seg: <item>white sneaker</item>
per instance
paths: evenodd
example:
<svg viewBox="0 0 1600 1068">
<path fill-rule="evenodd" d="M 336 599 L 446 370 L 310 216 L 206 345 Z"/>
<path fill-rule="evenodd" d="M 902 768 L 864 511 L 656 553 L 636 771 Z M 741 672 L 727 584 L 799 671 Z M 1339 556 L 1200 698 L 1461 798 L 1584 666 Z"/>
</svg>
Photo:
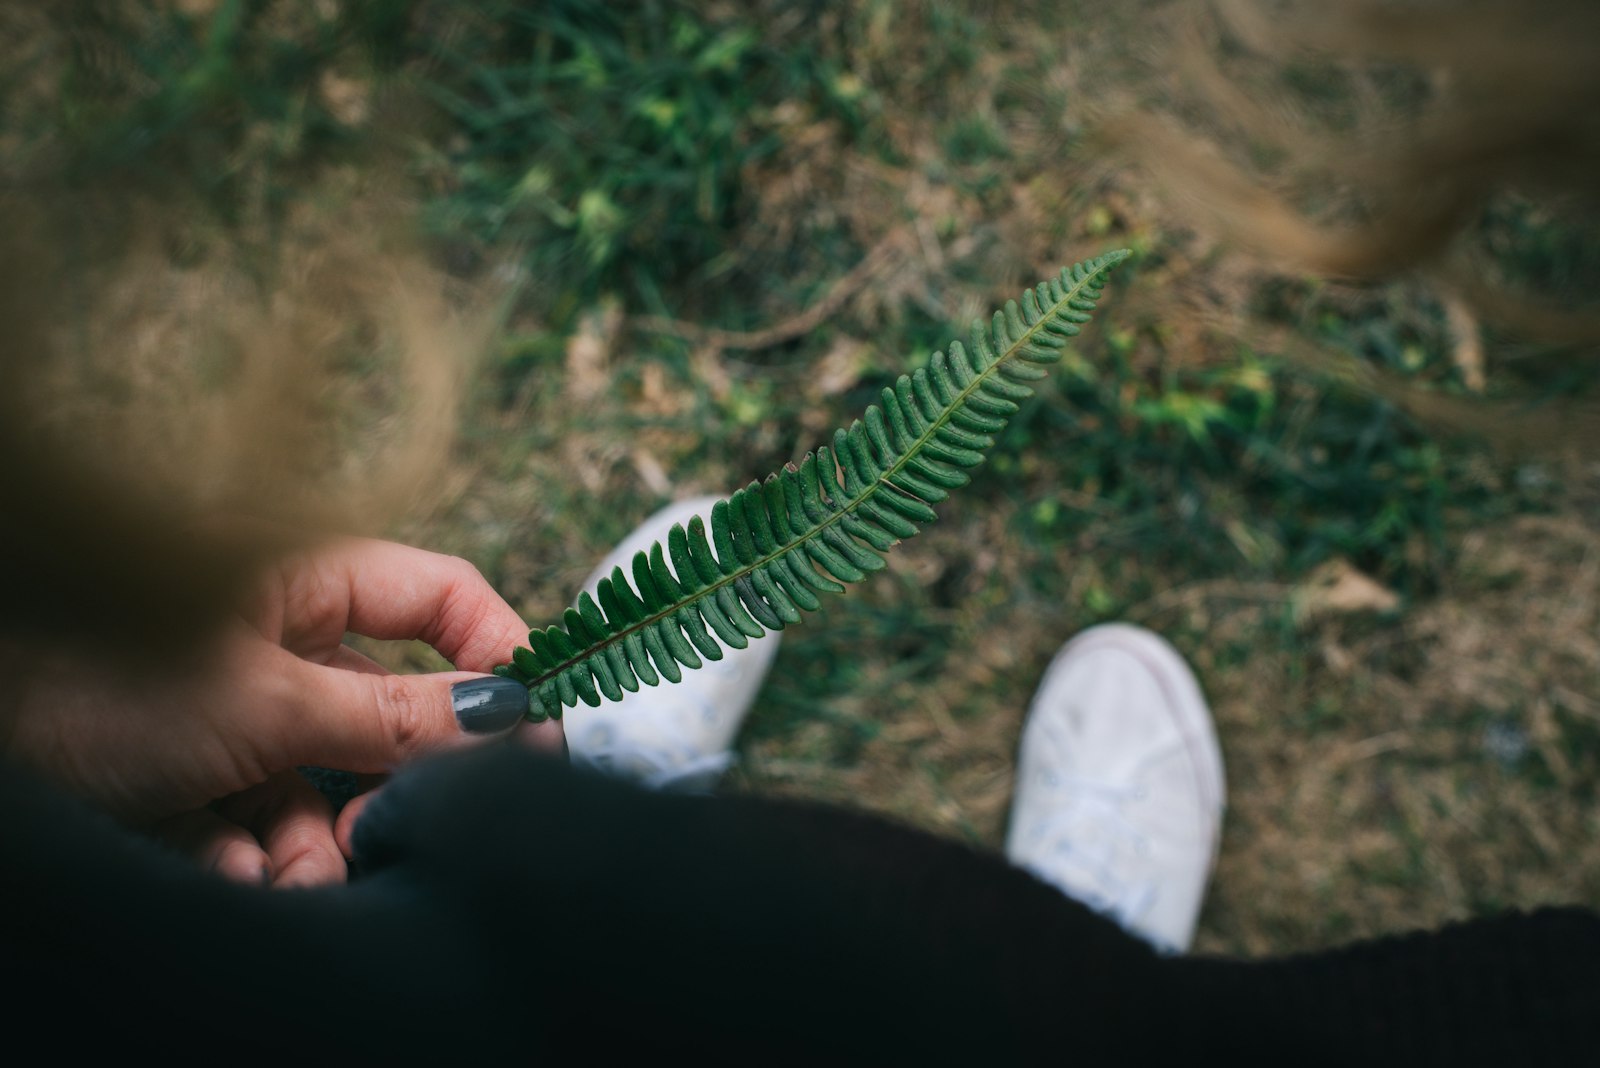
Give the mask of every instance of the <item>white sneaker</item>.
<svg viewBox="0 0 1600 1068">
<path fill-rule="evenodd" d="M 1195 678 L 1178 653 L 1160 637 L 1132 625 L 1112 624 L 1091 628 L 1066 645 L 1051 663 L 1034 700 L 1023 732 L 1006 854 L 1012 862 L 1109 917 L 1166 953 L 1188 949 L 1218 845 L 1225 792 L 1221 754 L 1210 714 Z"/>
<path fill-rule="evenodd" d="M 654 788 L 690 792 L 709 792 L 734 761 L 733 742 L 779 647 L 780 633 L 770 632 L 741 651 L 725 646 L 723 660 L 704 659 L 700 670 L 683 669 L 682 682 L 641 687 L 618 702 L 605 701 L 595 709 L 583 704 L 566 712 L 565 730 L 572 763 Z M 709 529 L 711 508 L 719 498 L 709 496 L 672 503 L 644 521 L 595 569 L 583 586 L 593 596 L 600 580 L 619 565 L 630 578 L 633 555 L 666 538 L 672 525 L 700 515 Z"/>
</svg>

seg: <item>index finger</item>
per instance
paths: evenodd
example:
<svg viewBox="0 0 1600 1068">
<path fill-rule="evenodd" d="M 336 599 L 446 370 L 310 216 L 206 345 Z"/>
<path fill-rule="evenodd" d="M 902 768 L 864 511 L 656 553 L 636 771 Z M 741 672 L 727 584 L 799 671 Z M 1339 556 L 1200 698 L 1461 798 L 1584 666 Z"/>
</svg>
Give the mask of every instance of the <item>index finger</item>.
<svg viewBox="0 0 1600 1068">
<path fill-rule="evenodd" d="M 510 659 L 512 648 L 527 642 L 528 627 L 468 560 L 374 539 L 351 539 L 333 544 L 284 567 L 282 645 L 300 655 L 337 646 L 345 631 L 383 640 L 422 640 L 462 671 L 486 672 Z"/>
</svg>

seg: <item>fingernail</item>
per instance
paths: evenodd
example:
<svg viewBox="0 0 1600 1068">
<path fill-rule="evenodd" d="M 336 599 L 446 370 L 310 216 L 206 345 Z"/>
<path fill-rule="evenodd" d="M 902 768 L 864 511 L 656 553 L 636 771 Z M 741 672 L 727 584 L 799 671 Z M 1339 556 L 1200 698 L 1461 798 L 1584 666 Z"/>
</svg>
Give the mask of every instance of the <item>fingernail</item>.
<svg viewBox="0 0 1600 1068">
<path fill-rule="evenodd" d="M 511 679 L 494 677 L 458 682 L 451 687 L 452 705 L 462 730 L 472 733 L 496 733 L 510 728 L 526 715 L 529 705 L 529 691 L 523 684 Z"/>
</svg>

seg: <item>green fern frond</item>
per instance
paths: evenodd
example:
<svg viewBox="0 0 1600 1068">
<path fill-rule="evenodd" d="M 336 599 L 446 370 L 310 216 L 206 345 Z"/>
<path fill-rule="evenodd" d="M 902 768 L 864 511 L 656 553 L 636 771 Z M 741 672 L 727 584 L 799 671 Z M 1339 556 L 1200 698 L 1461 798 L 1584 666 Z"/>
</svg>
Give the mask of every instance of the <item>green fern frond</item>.
<svg viewBox="0 0 1600 1068">
<path fill-rule="evenodd" d="M 709 531 L 698 516 L 632 559 L 631 578 L 620 566 L 598 583 L 598 600 L 585 591 L 559 624 L 534 630 L 498 673 L 520 681 L 530 689 L 530 720 L 560 717 L 564 706 L 621 699 L 624 692 L 681 678 L 681 670 L 723 658 L 723 645 L 742 650 L 750 640 L 800 621 L 802 612 L 818 609 L 820 593 L 835 593 L 886 565 L 882 554 L 937 516 L 932 506 L 966 483 L 1022 400 L 1092 313 L 1109 270 L 1130 254 L 1121 249 L 1067 269 L 1007 304 L 987 325 L 974 321 L 969 349 L 956 341 L 912 374 L 902 375 L 860 419 L 802 460 L 714 505 Z"/>
</svg>

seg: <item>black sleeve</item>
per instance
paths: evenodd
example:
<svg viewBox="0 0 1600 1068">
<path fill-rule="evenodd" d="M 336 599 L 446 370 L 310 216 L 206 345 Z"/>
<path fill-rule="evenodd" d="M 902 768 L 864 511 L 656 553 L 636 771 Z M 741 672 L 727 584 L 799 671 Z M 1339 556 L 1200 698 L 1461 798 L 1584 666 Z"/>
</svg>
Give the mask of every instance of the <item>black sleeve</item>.
<svg viewBox="0 0 1600 1068">
<path fill-rule="evenodd" d="M 13 1019 L 40 1030 L 60 1053 L 148 1050 L 378 1057 L 691 1058 L 696 1062 L 1166 1063 L 1200 1053 L 1312 1063 L 1472 1063 L 1509 1048 L 1541 1055 L 1591 1051 L 1600 971 L 1600 919 L 1578 910 L 1518 916 L 1311 957 L 1257 963 L 1162 958 L 1114 925 L 994 856 L 862 815 L 787 801 L 659 796 L 594 778 L 515 748 L 497 747 L 424 763 L 396 778 L 363 818 L 356 837 L 362 876 L 345 888 L 282 892 L 227 886 L 14 772 L 0 780 L 7 970 L 24 981 Z M 64 1035 L 45 1023 L 63 1008 L 86 1025 Z"/>
</svg>

